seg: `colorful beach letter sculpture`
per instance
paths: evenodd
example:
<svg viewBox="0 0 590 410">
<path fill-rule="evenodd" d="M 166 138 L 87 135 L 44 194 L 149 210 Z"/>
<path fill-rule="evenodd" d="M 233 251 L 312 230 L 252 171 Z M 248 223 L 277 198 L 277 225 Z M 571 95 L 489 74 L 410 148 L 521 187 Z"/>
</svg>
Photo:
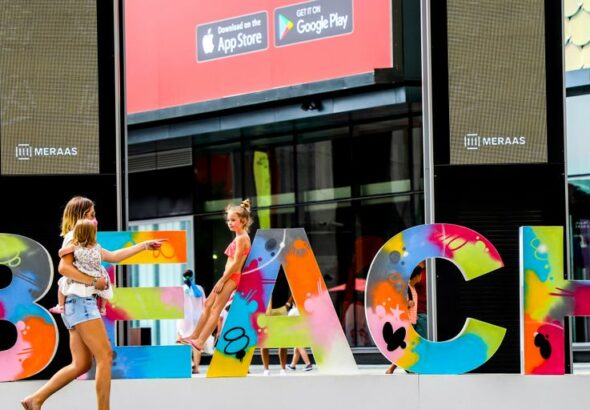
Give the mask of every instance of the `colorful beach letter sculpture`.
<svg viewBox="0 0 590 410">
<path fill-rule="evenodd" d="M 435 342 L 422 338 L 414 329 L 408 318 L 407 287 L 411 273 L 418 264 L 428 258 L 444 258 L 454 263 L 461 271 L 466 280 L 472 280 L 504 266 L 500 256 L 494 247 L 485 237 L 470 229 L 461 226 L 448 224 L 432 224 L 412 227 L 394 236 L 379 250 L 372 263 L 368 273 L 365 305 L 367 320 L 372 337 L 382 354 L 395 364 L 414 373 L 427 374 L 458 374 L 467 372 L 480 366 L 491 358 L 499 347 L 506 332 L 504 328 L 474 319 L 468 318 L 461 332 L 453 339 L 442 342 Z"/>
<path fill-rule="evenodd" d="M 246 376 L 256 347 L 311 347 L 320 372 L 327 374 L 355 373 L 358 369 L 334 308 L 304 229 L 272 229 L 258 230 L 242 273 L 242 278 L 235 294 L 207 373 L 207 377 Z M 298 307 L 299 317 L 265 316 L 281 265 L 284 270 L 295 302 Z"/>
<path fill-rule="evenodd" d="M 54 275 L 52 258 L 43 246 L 30 238 L 12 234 L 0 234 L 0 262 L 1 274 L 11 277 L 10 285 L 0 290 L 0 320 L 10 322 L 16 330 L 15 343 L 11 348 L 0 352 L 0 381 L 20 380 L 37 374 L 51 362 L 57 349 L 58 335 L 56 320 L 46 309 L 36 303 L 47 293 L 53 283 Z M 113 378 L 145 378 L 190 377 L 190 348 L 186 346 L 154 346 L 116 347 L 115 321 L 120 320 L 161 319 L 174 319 L 183 317 L 183 287 L 159 288 L 123 288 L 115 287 L 114 297 L 107 309 L 105 324 L 114 349 Z M 160 250 L 143 252 L 122 262 L 122 264 L 146 264 L 179 263 L 186 261 L 186 233 L 182 231 L 153 232 L 99 232 L 98 240 L 104 248 L 111 250 L 129 246 L 148 239 L 165 238 L 166 242 Z M 114 284 L 114 270 L 111 265 L 107 270 Z M 3 333 L 2 338 L 8 337 Z"/>
<path fill-rule="evenodd" d="M 51 313 L 37 303 L 51 288 L 53 277 L 53 265 L 50 255 L 42 245 L 31 239 L 23 236 L 10 234 L 0 234 L 0 273 L 5 284 L 8 276 L 8 286 L 0 289 L 0 320 L 11 323 L 10 329 L 16 330 L 9 336 L 6 331 L 7 327 L 0 337 L 5 338 L 12 336 L 10 341 L 14 340 L 15 344 L 7 350 L 0 351 L 0 381 L 20 380 L 34 375 L 43 370 L 52 360 L 57 349 L 58 333 L 56 322 Z"/>
<path fill-rule="evenodd" d="M 523 374 L 565 374 L 564 329 L 564 318 L 568 316 L 590 316 L 590 281 L 586 280 L 573 281 L 564 279 L 564 260 L 563 227 L 526 227 L 520 228 L 520 252 L 522 296 L 521 341 L 521 369 Z"/>
<path fill-rule="evenodd" d="M 264 229 L 257 232 L 207 374 L 208 377 L 246 376 L 256 347 L 311 347 L 320 371 L 329 374 L 354 373 L 357 368 L 304 229 Z M 428 258 L 444 258 L 454 263 L 469 281 L 503 267 L 502 260 L 493 245 L 479 233 L 461 226 L 448 224 L 432 224 L 412 227 L 391 238 L 377 253 L 368 272 L 365 305 L 370 332 L 378 348 L 389 360 L 403 368 L 420 374 L 460 374 L 479 367 L 493 356 L 504 338 L 506 329 L 468 317 L 461 332 L 453 339 L 443 342 L 434 342 L 424 339 L 416 333 L 408 317 L 407 287 L 411 273 L 418 263 Z M 570 281 L 564 279 L 563 227 L 522 227 L 520 234 L 521 254 L 522 318 L 521 322 L 522 370 L 523 374 L 564 374 L 564 317 L 590 315 L 590 281 Z M 21 380 L 42 371 L 54 357 L 58 341 L 56 320 L 38 302 L 52 285 L 54 275 L 52 259 L 44 247 L 32 239 L 13 234 L 0 234 L 0 273 L 5 287 L 0 290 L 0 320 L 12 324 L 11 331 L 2 332 L 2 341 L 15 344 L 0 352 L 0 381 Z M 190 348 L 186 346 L 151 346 L 115 347 L 115 324 L 116 320 L 174 319 L 183 317 L 183 296 L 182 287 L 160 288 L 116 288 L 105 320 L 115 353 L 113 376 L 119 378 L 145 378 L 190 377 Z M 186 261 L 186 240 L 184 232 L 100 232 L 98 240 L 107 249 L 116 249 L 149 239 L 168 238 L 161 250 L 141 253 L 123 264 L 143 264 L 178 263 Z M 265 314 L 281 266 L 285 273 L 300 315 L 295 317 L 269 317 Z M 114 269 L 109 266 L 112 281 Z"/>
<path fill-rule="evenodd" d="M 158 378 L 179 378 L 191 376 L 190 346 L 116 346 L 116 321 L 182 319 L 184 314 L 183 306 L 184 296 L 182 286 L 177 287 L 114 287 L 114 297 L 107 306 L 107 314 L 105 318 L 105 325 L 113 346 L 114 354 L 112 376 L 117 379 Z M 119 265 L 153 264 L 186 263 L 186 231 L 141 231 L 137 232 L 98 232 L 97 241 L 106 249 L 113 250 L 129 246 L 146 240 L 165 239 L 160 250 L 145 251 L 123 261 Z M 113 281 L 114 266 L 105 264 Z"/>
</svg>

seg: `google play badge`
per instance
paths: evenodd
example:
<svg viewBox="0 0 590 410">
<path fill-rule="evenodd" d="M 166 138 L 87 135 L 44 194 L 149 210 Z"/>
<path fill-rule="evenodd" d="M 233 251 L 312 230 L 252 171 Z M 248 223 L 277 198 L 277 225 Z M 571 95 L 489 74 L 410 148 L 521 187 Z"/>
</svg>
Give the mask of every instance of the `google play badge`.
<svg viewBox="0 0 590 410">
<path fill-rule="evenodd" d="M 294 25 L 294 23 L 282 14 L 279 14 L 279 26 L 280 40 L 284 39 L 288 32 L 293 29 Z"/>
</svg>

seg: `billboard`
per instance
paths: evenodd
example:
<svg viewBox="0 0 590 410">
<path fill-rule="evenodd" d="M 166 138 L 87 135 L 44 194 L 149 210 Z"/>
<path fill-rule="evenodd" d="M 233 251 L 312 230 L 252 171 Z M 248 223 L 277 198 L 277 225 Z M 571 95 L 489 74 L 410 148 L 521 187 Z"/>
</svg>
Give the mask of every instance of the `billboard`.
<svg viewBox="0 0 590 410">
<path fill-rule="evenodd" d="M 75 0 L 13 2 L 5 0 L 0 0 L 0 121 L 1 175 L 89 174 L 99 174 L 99 76 L 98 71 L 97 6 L 95 1 L 81 3 Z"/>
<path fill-rule="evenodd" d="M 543 0 L 525 0 L 510 4 L 509 13 L 502 2 L 474 2 L 470 0 L 449 0 L 447 4 L 449 96 L 450 163 L 454 165 L 473 164 L 540 163 L 547 162 L 547 104 L 545 44 L 545 9 Z"/>
<path fill-rule="evenodd" d="M 374 0 L 369 7 L 360 0 L 321 0 L 302 2 L 291 0 L 266 0 L 209 2 L 204 0 L 127 0 L 125 4 L 127 110 L 129 114 L 155 110 L 256 92 L 373 72 L 377 68 L 392 68 L 392 13 L 390 0 Z"/>
</svg>

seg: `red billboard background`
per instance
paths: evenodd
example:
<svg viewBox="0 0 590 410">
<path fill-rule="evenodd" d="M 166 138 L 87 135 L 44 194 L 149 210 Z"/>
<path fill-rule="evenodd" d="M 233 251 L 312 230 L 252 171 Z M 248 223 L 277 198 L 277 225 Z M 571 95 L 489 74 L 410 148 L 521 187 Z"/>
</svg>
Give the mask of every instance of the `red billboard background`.
<svg viewBox="0 0 590 410">
<path fill-rule="evenodd" d="M 351 34 L 278 48 L 274 46 L 273 35 L 274 31 L 273 12 L 275 8 L 303 2 L 294 0 L 125 0 L 125 21 L 127 112 L 131 114 L 222 98 L 236 95 L 372 72 L 376 68 L 392 67 L 391 0 L 354 0 L 354 30 Z M 262 51 L 197 64 L 195 29 L 197 25 L 257 12 L 268 10 L 269 22 L 269 49 Z"/>
</svg>

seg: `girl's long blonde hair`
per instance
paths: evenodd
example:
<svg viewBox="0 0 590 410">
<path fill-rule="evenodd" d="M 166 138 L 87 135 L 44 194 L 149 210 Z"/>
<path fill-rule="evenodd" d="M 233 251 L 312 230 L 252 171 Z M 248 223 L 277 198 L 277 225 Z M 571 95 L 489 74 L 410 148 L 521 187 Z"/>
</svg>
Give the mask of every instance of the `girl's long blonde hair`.
<svg viewBox="0 0 590 410">
<path fill-rule="evenodd" d="M 73 235 L 72 244 L 83 247 L 87 247 L 96 245 L 96 240 L 97 228 L 94 222 L 90 220 L 86 219 L 79 219 L 76 223 L 73 231 Z"/>
<path fill-rule="evenodd" d="M 236 214 L 244 224 L 244 228 L 246 232 L 249 232 L 249 229 L 253 222 L 253 218 L 251 212 L 251 204 L 249 199 L 245 199 L 239 204 L 241 205 L 229 204 L 225 209 L 225 213 L 227 217 L 231 212 Z"/>
<path fill-rule="evenodd" d="M 63 213 L 61 227 L 61 236 L 63 237 L 69 232 L 73 230 L 78 220 L 86 218 L 86 213 L 91 210 L 94 205 L 93 201 L 87 198 L 79 196 L 71 198 L 67 203 Z"/>
</svg>

